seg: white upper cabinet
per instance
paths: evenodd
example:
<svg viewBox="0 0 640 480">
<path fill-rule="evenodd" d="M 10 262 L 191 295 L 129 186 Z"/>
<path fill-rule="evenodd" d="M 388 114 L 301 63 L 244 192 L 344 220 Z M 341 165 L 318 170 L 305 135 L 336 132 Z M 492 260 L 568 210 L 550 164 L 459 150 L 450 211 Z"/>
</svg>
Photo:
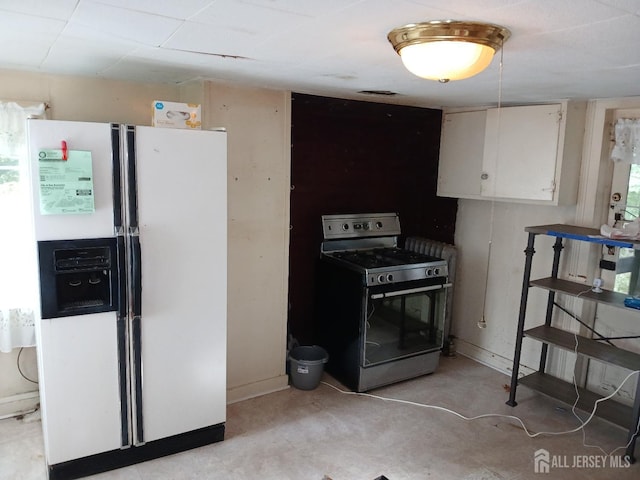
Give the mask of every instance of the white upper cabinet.
<svg viewBox="0 0 640 480">
<path fill-rule="evenodd" d="M 448 197 L 482 199 L 554 205 L 570 205 L 576 202 L 584 127 L 586 103 L 565 102 L 555 104 L 497 108 L 467 112 L 450 113 L 444 115 L 441 139 L 437 195 Z"/>
<path fill-rule="evenodd" d="M 444 114 L 441 137 L 437 192 L 438 196 L 453 197 L 479 197 L 481 193 L 482 158 L 484 146 L 486 110 L 448 114 Z"/>
</svg>

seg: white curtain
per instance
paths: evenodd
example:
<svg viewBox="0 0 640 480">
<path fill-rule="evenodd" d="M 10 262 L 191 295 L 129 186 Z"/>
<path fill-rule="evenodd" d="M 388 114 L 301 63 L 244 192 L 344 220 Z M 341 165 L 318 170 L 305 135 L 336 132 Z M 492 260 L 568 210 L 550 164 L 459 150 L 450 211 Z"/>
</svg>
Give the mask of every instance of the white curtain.
<svg viewBox="0 0 640 480">
<path fill-rule="evenodd" d="M 9 352 L 14 348 L 35 345 L 35 329 L 34 306 L 37 301 L 36 251 L 31 212 L 31 199 L 28 172 L 26 133 L 26 119 L 32 116 L 43 116 L 45 108 L 44 104 L 21 105 L 15 102 L 0 102 L 0 352 Z"/>
<path fill-rule="evenodd" d="M 619 119 L 615 126 L 615 142 L 611 155 L 612 161 L 639 164 L 640 164 L 640 119 Z"/>
</svg>

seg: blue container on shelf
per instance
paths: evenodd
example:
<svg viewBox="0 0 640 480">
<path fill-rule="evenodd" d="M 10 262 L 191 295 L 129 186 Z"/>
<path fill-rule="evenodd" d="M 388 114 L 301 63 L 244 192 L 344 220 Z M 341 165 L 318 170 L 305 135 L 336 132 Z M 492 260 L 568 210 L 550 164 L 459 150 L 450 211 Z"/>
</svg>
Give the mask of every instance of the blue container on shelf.
<svg viewBox="0 0 640 480">
<path fill-rule="evenodd" d="M 624 301 L 624 305 L 628 307 L 636 309 L 640 309 L 640 298 L 636 297 L 626 297 Z"/>
</svg>

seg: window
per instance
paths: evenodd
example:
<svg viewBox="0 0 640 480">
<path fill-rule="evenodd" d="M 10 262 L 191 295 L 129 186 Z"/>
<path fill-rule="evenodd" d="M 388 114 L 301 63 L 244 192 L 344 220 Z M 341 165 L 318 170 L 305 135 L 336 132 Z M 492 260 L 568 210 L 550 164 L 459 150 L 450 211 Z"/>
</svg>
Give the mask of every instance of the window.
<svg viewBox="0 0 640 480">
<path fill-rule="evenodd" d="M 26 120 L 29 116 L 43 115 L 44 105 L 23 106 L 12 102 L 0 102 L 0 351 L 7 352 L 16 347 L 35 345 L 34 316 L 33 308 L 37 300 L 36 250 L 33 232 L 27 155 Z"/>
<path fill-rule="evenodd" d="M 637 149 L 640 145 L 640 111 L 635 109 L 617 111 L 618 120 L 615 124 L 615 141 L 612 147 L 611 159 L 615 160 L 612 183 L 609 225 L 620 228 L 629 223 L 636 223 L 640 221 L 640 163 L 640 153 Z M 619 248 L 607 251 L 611 260 L 616 261 L 616 269 L 613 284 L 613 290 L 625 294 L 637 296 L 639 294 L 640 254 L 636 249 Z"/>
</svg>

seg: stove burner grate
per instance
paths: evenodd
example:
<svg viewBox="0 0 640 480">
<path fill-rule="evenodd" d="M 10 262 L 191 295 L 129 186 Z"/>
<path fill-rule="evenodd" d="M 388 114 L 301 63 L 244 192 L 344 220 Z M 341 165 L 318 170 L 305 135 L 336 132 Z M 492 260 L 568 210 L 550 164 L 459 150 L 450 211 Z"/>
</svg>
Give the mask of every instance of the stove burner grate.
<svg viewBox="0 0 640 480">
<path fill-rule="evenodd" d="M 368 269 L 384 267 L 429 263 L 439 261 L 439 258 L 433 257 L 415 252 L 396 248 L 375 248 L 377 249 L 363 250 L 339 251 L 332 253 L 332 256 L 337 259 L 355 264 Z"/>
</svg>

